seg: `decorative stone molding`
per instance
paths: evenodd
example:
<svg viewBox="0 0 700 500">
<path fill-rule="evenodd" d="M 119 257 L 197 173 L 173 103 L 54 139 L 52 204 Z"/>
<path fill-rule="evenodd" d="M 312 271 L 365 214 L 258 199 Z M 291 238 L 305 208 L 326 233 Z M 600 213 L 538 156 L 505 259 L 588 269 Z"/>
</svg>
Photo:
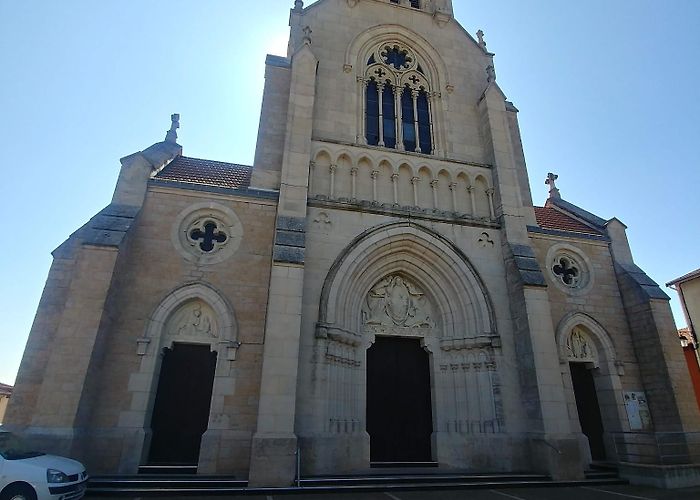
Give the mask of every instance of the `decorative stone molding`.
<svg viewBox="0 0 700 500">
<path fill-rule="evenodd" d="M 396 314 L 399 325 L 386 313 L 391 296 L 386 278 L 400 277 L 403 282 L 410 276 L 410 285 L 399 285 L 394 281 L 398 297 L 396 301 L 399 312 L 415 307 L 417 311 L 427 311 L 422 302 L 430 303 L 430 322 L 424 317 L 420 322 L 416 311 L 410 319 L 416 321 L 412 326 L 427 325 L 429 329 L 439 326 L 440 335 L 445 338 L 475 337 L 495 335 L 495 321 L 487 290 L 461 251 L 450 242 L 426 228 L 411 222 L 401 222 L 375 227 L 358 236 L 341 254 L 331 268 L 322 290 L 318 322 L 351 331 L 376 330 L 380 328 L 401 328 L 408 333 L 411 323 L 401 323 L 402 314 Z M 368 292 L 375 302 L 372 308 L 368 302 Z M 367 323 L 372 317 L 378 317 L 377 321 Z M 426 297 L 423 302 L 417 297 Z"/>
<path fill-rule="evenodd" d="M 239 247 L 243 237 L 243 228 L 242 224 L 232 209 L 221 204 L 213 202 L 205 202 L 190 206 L 179 213 L 172 227 L 171 238 L 172 243 L 183 258 L 198 265 L 210 265 L 222 262 L 234 254 Z"/>
</svg>

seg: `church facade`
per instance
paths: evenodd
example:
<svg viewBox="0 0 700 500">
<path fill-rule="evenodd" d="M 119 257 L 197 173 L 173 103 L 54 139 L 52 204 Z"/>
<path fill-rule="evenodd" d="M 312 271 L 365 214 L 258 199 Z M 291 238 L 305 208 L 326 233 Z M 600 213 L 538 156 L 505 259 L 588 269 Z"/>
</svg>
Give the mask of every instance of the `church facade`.
<svg viewBox="0 0 700 500">
<path fill-rule="evenodd" d="M 552 173 L 547 180 L 550 195 L 544 207 L 533 206 L 515 107 L 497 85 L 493 60 L 480 31 L 474 39 L 453 17 L 452 0 L 320 0 L 306 7 L 297 0 L 290 14 L 291 33 L 287 57 L 269 56 L 255 160 L 253 167 L 187 157 L 176 142 L 177 114 L 165 140 L 121 160 L 122 166 L 112 202 L 57 248 L 4 423 L 52 450 L 82 459 L 92 473 L 135 473 L 143 466 L 189 466 L 204 474 L 234 474 L 256 485 L 288 485 L 294 480 L 298 458 L 303 475 L 357 472 L 381 464 L 425 464 L 466 471 L 538 471 L 563 479 L 581 478 L 590 461 L 605 460 L 655 467 L 694 463 L 700 419 L 666 294 L 634 263 L 622 222 L 602 219 L 561 198 Z"/>
</svg>

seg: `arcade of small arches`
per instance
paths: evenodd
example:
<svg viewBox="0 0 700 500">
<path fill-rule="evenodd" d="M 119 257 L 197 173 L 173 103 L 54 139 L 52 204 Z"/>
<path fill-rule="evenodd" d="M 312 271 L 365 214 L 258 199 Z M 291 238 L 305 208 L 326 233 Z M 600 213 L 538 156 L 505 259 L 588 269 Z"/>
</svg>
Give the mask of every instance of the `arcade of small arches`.
<svg viewBox="0 0 700 500">
<path fill-rule="evenodd" d="M 374 160 L 365 155 L 355 158 L 346 151 L 333 156 L 327 150 L 321 150 L 315 156 L 310 166 L 310 181 L 309 190 L 311 197 L 322 200 L 356 203 L 364 201 L 381 207 L 431 211 L 484 220 L 495 220 L 494 190 L 483 172 L 470 172 L 461 167 L 456 173 L 443 168 L 435 169 L 427 165 L 415 166 L 405 162 L 396 162 L 389 159 Z"/>
</svg>

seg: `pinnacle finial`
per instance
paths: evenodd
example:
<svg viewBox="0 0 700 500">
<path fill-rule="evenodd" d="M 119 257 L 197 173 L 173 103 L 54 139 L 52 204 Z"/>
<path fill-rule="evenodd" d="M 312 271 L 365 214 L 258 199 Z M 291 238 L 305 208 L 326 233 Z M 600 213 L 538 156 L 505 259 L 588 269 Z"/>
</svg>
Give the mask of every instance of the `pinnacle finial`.
<svg viewBox="0 0 700 500">
<path fill-rule="evenodd" d="M 295 0 L 294 5 L 294 11 L 302 11 L 303 9 L 303 1 L 301 0 Z"/>
<path fill-rule="evenodd" d="M 179 122 L 180 114 L 171 114 L 171 126 L 170 130 L 166 133 L 165 142 L 169 142 L 176 143 L 177 141 L 177 130 L 179 127 Z"/>
<path fill-rule="evenodd" d="M 558 178 L 558 175 L 550 172 L 547 176 L 546 181 L 545 179 L 545 184 L 550 186 L 549 195 L 550 198 L 555 198 L 559 199 L 560 197 L 559 189 L 556 187 L 555 182 Z"/>
<path fill-rule="evenodd" d="M 478 43 L 484 51 L 487 51 L 487 48 L 486 43 L 484 39 L 484 33 L 480 28 L 476 33 L 476 34 L 478 38 Z"/>
</svg>

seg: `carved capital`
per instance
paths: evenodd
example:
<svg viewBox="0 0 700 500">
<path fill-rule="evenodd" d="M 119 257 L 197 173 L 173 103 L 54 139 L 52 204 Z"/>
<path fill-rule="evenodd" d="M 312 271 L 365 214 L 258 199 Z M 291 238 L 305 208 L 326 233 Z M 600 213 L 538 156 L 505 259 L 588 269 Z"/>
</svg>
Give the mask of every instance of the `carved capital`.
<svg viewBox="0 0 700 500">
<path fill-rule="evenodd" d="M 378 177 L 379 173 L 379 171 L 377 170 L 373 170 L 371 173 L 371 177 L 372 179 L 376 179 Z"/>
<path fill-rule="evenodd" d="M 420 177 L 412 177 L 411 179 L 411 183 L 415 185 L 417 183 L 421 181 Z"/>
<path fill-rule="evenodd" d="M 458 183 L 454 182 L 453 182 L 449 184 L 449 186 L 450 190 L 455 191 L 458 186 Z"/>
<path fill-rule="evenodd" d="M 434 189 L 436 188 L 438 184 L 438 180 L 436 179 L 434 179 L 430 181 L 430 186 Z"/>
<path fill-rule="evenodd" d="M 351 167 L 350 171 L 352 176 L 353 176 L 357 175 L 358 171 L 358 167 Z"/>
<path fill-rule="evenodd" d="M 493 195 L 495 191 L 494 192 L 494 188 L 490 188 L 486 190 L 486 194 L 489 196 L 491 196 Z"/>
<path fill-rule="evenodd" d="M 393 173 L 391 176 L 392 181 L 395 182 L 396 182 L 399 177 L 399 174 L 397 173 Z"/>
<path fill-rule="evenodd" d="M 337 165 L 335 164 L 331 164 L 329 167 L 329 169 L 330 173 L 334 174 L 337 170 Z"/>
</svg>

